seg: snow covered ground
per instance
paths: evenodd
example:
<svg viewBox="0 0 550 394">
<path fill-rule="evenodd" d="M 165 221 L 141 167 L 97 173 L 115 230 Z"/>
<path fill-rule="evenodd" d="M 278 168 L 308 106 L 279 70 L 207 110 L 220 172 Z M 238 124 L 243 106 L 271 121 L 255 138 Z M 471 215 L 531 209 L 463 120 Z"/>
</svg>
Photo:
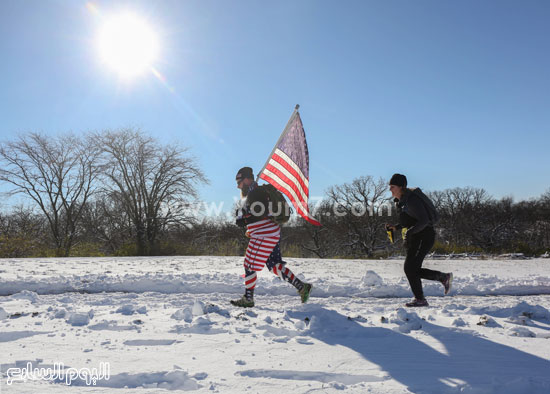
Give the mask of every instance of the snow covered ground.
<svg viewBox="0 0 550 394">
<path fill-rule="evenodd" d="M 243 294 L 241 257 L 162 257 L 148 258 L 0 259 L 0 393 L 151 393 L 179 391 L 234 393 L 349 393 L 550 393 L 550 259 L 515 260 L 426 260 L 425 267 L 454 272 L 455 280 L 450 296 L 444 296 L 441 284 L 424 280 L 424 288 L 431 307 L 411 310 L 401 307 L 411 298 L 400 260 L 356 261 L 344 260 L 286 259 L 293 272 L 313 283 L 314 289 L 309 303 L 302 306 L 294 289 L 267 271 L 260 272 L 256 293 L 256 308 L 244 310 L 229 306 L 228 301 Z M 66 369 L 54 381 L 23 379 L 20 373 L 30 368 L 53 368 L 61 362 Z M 98 379 L 95 386 L 87 386 L 85 368 L 99 370 L 108 363 L 109 379 Z M 80 377 L 70 376 L 69 368 L 82 372 Z"/>
</svg>

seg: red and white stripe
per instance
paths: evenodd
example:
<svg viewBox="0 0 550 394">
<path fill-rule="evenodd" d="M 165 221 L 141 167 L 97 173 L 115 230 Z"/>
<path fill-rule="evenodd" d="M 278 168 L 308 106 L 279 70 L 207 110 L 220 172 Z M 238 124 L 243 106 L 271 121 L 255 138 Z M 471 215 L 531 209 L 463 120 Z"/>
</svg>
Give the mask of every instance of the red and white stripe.
<svg viewBox="0 0 550 394">
<path fill-rule="evenodd" d="M 253 272 L 253 273 L 245 277 L 245 288 L 248 289 L 254 289 L 257 280 L 257 276 L 256 272 Z"/>
<path fill-rule="evenodd" d="M 285 266 L 281 263 L 277 263 L 273 268 L 272 272 L 283 280 L 285 279 L 285 277 L 289 278 L 289 282 L 292 283 L 294 282 L 295 278 L 294 274 Z"/>
<path fill-rule="evenodd" d="M 274 186 L 288 197 L 298 213 L 307 221 L 315 225 L 321 225 L 309 215 L 308 199 L 309 193 L 309 182 L 300 169 L 284 152 L 277 148 L 273 153 L 266 166 L 259 176 L 262 179 Z"/>
<path fill-rule="evenodd" d="M 264 219 L 262 220 L 247 226 L 247 231 L 251 237 L 245 256 L 244 267 L 253 271 L 261 271 L 265 265 L 274 248 L 280 240 L 280 226 L 269 219 Z"/>
<path fill-rule="evenodd" d="M 269 218 L 265 218 L 257 222 L 247 225 L 247 231 L 251 238 L 279 238 L 280 236 L 280 226 Z"/>
</svg>

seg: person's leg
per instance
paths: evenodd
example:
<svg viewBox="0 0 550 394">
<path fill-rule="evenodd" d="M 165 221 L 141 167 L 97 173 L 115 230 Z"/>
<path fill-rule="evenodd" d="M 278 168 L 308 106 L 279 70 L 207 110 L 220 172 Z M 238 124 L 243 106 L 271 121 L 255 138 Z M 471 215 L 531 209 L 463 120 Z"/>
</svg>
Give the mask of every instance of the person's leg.
<svg viewBox="0 0 550 394">
<path fill-rule="evenodd" d="M 404 265 L 404 271 L 406 275 L 410 285 L 412 291 L 416 299 L 420 300 L 424 299 L 421 281 L 420 272 L 422 263 L 422 259 L 418 259 L 418 255 L 421 244 L 421 237 L 414 237 L 409 240 L 410 244 L 407 250 L 407 254 Z"/>
<path fill-rule="evenodd" d="M 245 268 L 245 298 L 250 301 L 253 301 L 254 291 L 257 279 L 257 275 L 255 271 L 252 271 Z"/>
<path fill-rule="evenodd" d="M 415 298 L 419 300 L 424 299 L 422 288 L 421 279 L 425 279 L 438 281 L 442 283 L 445 290 L 445 294 L 449 293 L 452 283 L 453 277 L 452 273 L 445 273 L 438 271 L 422 268 L 423 260 L 433 246 L 435 239 L 435 231 L 432 229 L 428 229 L 417 235 L 407 253 L 407 258 L 405 262 L 405 271 Z"/>
<path fill-rule="evenodd" d="M 240 298 L 235 300 L 231 300 L 230 303 L 235 306 L 247 308 L 248 307 L 254 307 L 254 290 L 257 278 L 256 272 L 252 270 L 247 267 L 245 262 L 245 294 Z"/>
<path fill-rule="evenodd" d="M 421 242 L 419 246 L 417 258 L 420 260 L 419 265 L 420 263 L 419 274 L 422 279 L 442 281 L 445 277 L 447 275 L 439 271 L 432 270 L 424 268 L 421 268 L 424 259 L 434 245 L 435 237 L 435 230 L 431 229 L 424 234 L 423 234 Z"/>
<path fill-rule="evenodd" d="M 298 277 L 294 275 L 290 269 L 286 267 L 286 263 L 282 259 L 279 242 L 275 247 L 266 264 L 269 270 L 274 274 L 278 276 L 283 280 L 289 283 L 294 286 L 297 290 L 301 298 L 302 304 L 308 301 L 312 287 L 312 285 L 308 283 L 302 282 Z"/>
<path fill-rule="evenodd" d="M 272 253 L 273 249 L 279 240 L 270 238 L 262 239 L 253 238 L 249 242 L 245 256 L 244 262 L 245 276 L 245 294 L 239 299 L 231 301 L 231 304 L 241 307 L 254 307 L 254 291 L 257 279 L 256 271 L 261 271 L 265 265 L 269 253 Z"/>
<path fill-rule="evenodd" d="M 444 287 L 444 294 L 447 295 L 450 291 L 452 285 L 453 277 L 453 273 L 444 273 L 439 271 L 422 268 L 420 270 L 420 275 L 422 279 L 427 279 L 441 282 Z M 422 261 L 426 254 L 430 251 L 433 246 L 435 239 L 435 231 L 430 231 L 423 240 L 419 250 L 419 256 L 422 256 Z"/>
<path fill-rule="evenodd" d="M 299 291 L 301 291 L 304 285 L 302 281 L 294 275 L 290 269 L 286 267 L 286 262 L 282 261 L 282 258 L 280 250 L 280 246 L 281 245 L 277 244 L 274 249 L 267 262 L 266 265 L 271 272 L 292 285 Z"/>
<path fill-rule="evenodd" d="M 452 285 L 453 277 L 452 273 L 444 273 L 439 271 L 422 268 L 420 270 L 420 277 L 423 279 L 438 281 L 442 283 L 444 287 L 444 295 L 448 294 L 450 290 Z M 418 256 L 423 259 L 433 246 L 435 238 L 435 231 L 432 230 L 424 237 L 420 246 Z"/>
</svg>

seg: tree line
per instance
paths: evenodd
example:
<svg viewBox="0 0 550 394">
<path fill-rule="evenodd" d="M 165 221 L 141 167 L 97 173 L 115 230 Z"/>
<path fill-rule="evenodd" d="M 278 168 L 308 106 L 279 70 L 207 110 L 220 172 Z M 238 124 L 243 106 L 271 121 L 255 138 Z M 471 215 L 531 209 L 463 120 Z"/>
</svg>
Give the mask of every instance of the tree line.
<svg viewBox="0 0 550 394">
<path fill-rule="evenodd" d="M 122 129 L 81 135 L 66 134 L 52 137 L 36 133 L 24 134 L 13 140 L 0 144 L 0 179 L 3 193 L 10 204 L 0 211 L 0 257 L 167 255 L 243 255 L 247 244 L 243 230 L 225 217 L 199 217 L 188 209 L 198 198 L 198 186 L 209 181 L 185 146 L 161 144 L 158 140 L 137 129 Z M 310 209 L 323 225 L 316 228 L 296 216 L 283 228 L 282 246 L 285 256 L 329 258 L 371 258 L 401 253 L 400 241 L 390 244 L 383 224 L 397 222 L 397 213 L 389 196 L 387 180 L 370 176 L 361 176 L 348 183 L 330 186 L 321 202 Z M 538 198 L 516 202 L 509 198 L 496 199 L 480 188 L 467 187 L 428 192 L 442 218 L 437 226 L 436 253 L 476 252 L 494 254 L 511 252 L 538 255 L 550 250 L 550 190 Z"/>
<path fill-rule="evenodd" d="M 31 208 L 20 208 L 1 214 L 1 248 L 4 256 L 44 254 L 58 256 L 69 256 L 75 247 L 87 245 L 91 252 L 110 254 L 119 252 L 124 247 L 132 250 L 127 253 L 142 255 L 159 254 L 162 234 L 171 226 L 191 223 L 193 218 L 185 217 L 185 206 L 197 197 L 197 185 L 208 181 L 194 159 L 188 155 L 186 148 L 176 145 L 162 145 L 155 139 L 138 130 L 124 129 L 79 135 L 68 134 L 51 137 L 37 133 L 29 133 L 0 145 L 0 180 L 8 190 L 6 194 L 11 197 L 22 196 L 32 203 Z"/>
</svg>

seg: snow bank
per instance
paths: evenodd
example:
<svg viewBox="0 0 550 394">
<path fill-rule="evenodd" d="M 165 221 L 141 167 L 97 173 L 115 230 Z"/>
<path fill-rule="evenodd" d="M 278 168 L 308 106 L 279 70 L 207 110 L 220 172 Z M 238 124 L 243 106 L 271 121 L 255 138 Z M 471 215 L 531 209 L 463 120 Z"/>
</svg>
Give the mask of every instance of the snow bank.
<svg viewBox="0 0 550 394">
<path fill-rule="evenodd" d="M 60 294 L 68 292 L 88 293 L 117 292 L 127 292 L 140 293 L 155 292 L 167 294 L 187 293 L 191 294 L 224 293 L 241 293 L 243 287 L 242 280 L 239 275 L 218 274 L 213 276 L 209 274 L 201 275 L 182 275 L 177 278 L 172 275 L 160 274 L 146 278 L 134 275 L 126 275 L 106 277 L 101 275 L 74 276 L 70 278 L 50 277 L 39 280 L 30 278 L 13 281 L 0 280 L 0 296 L 10 295 L 14 298 L 27 299 L 32 302 L 36 302 L 38 296 L 46 294 Z M 468 295 L 472 296 L 493 295 L 523 295 L 550 294 L 550 277 L 533 276 L 520 279 L 503 279 L 496 276 L 489 277 L 481 275 L 455 276 L 451 295 Z M 349 296 L 358 297 L 407 297 L 411 296 L 409 284 L 401 278 L 384 279 L 372 271 L 364 276 L 361 281 L 353 283 L 342 283 L 336 280 L 329 282 L 323 278 L 307 278 L 314 283 L 313 297 Z M 279 281 L 272 282 L 260 280 L 255 294 L 262 295 L 291 295 L 296 292 Z M 428 296 L 443 296 L 443 287 L 437 282 L 424 281 L 424 293 Z"/>
<path fill-rule="evenodd" d="M 530 319 L 550 321 L 550 310 L 540 305 L 531 305 L 524 301 L 523 301 L 514 306 L 506 308 L 495 306 L 483 306 L 481 307 L 477 306 L 469 308 L 468 312 L 474 314 L 485 314 L 497 317 L 520 317 L 522 316 Z"/>
</svg>

